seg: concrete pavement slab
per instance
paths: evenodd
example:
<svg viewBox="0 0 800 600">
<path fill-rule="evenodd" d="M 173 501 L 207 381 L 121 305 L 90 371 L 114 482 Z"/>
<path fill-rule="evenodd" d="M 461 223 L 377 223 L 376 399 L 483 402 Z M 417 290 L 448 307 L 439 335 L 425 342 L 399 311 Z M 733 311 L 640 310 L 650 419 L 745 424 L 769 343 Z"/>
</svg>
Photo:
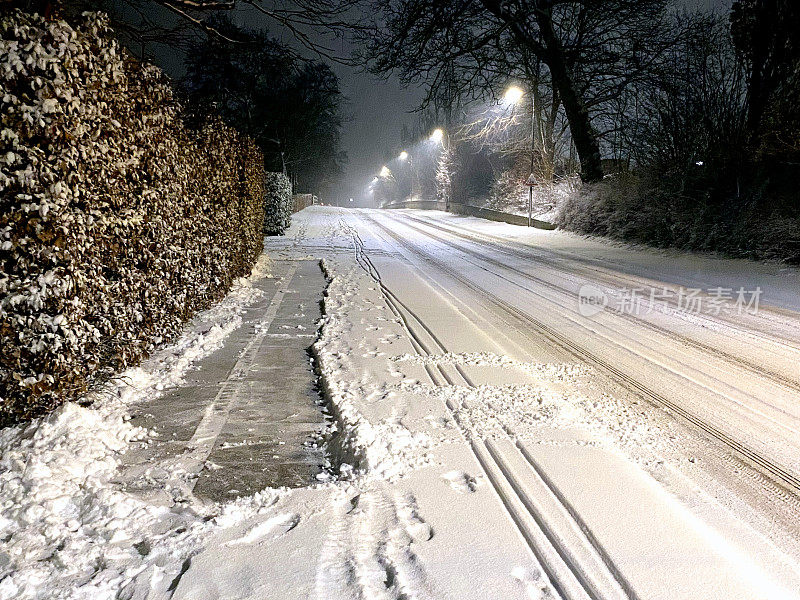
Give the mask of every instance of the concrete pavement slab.
<svg viewBox="0 0 800 600">
<path fill-rule="evenodd" d="M 197 363 L 196 368 L 188 373 L 184 384 L 154 399 L 132 407 L 132 421 L 156 433 L 150 441 L 131 450 L 124 458 L 121 477 L 129 488 L 156 495 L 178 471 L 185 481 L 184 491 L 192 491 L 196 497 L 220 502 L 251 494 L 267 487 L 297 487 L 309 484 L 320 471 L 323 459 L 319 439 L 325 424 L 309 349 L 314 340 L 321 311 L 320 304 L 326 281 L 317 261 L 274 261 L 273 276 L 254 283 L 264 294 L 262 298 L 245 309 L 241 326 L 227 337 L 222 347 Z"/>
</svg>

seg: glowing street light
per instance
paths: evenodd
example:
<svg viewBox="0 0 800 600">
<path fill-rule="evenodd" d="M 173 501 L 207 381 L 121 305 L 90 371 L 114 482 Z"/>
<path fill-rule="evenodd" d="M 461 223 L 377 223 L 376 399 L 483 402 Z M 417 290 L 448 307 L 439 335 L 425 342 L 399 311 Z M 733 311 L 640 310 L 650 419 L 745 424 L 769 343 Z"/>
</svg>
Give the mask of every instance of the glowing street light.
<svg viewBox="0 0 800 600">
<path fill-rule="evenodd" d="M 388 178 L 392 176 L 392 174 L 388 167 L 384 165 L 381 169 L 380 174 L 379 172 L 379 177 L 384 178 Z"/>
<path fill-rule="evenodd" d="M 408 157 L 409 156 L 407 151 L 403 151 L 399 154 L 398 159 L 402 161 L 403 161 L 407 159 Z"/>
<path fill-rule="evenodd" d="M 517 104 L 522 98 L 524 94 L 523 90 L 517 86 L 510 86 L 505 92 L 503 97 L 505 101 L 510 104 Z"/>
<path fill-rule="evenodd" d="M 536 121 L 535 116 L 533 98 L 531 104 L 531 156 L 530 175 L 528 181 L 529 188 L 528 211 L 528 219 L 527 224 L 529 228 L 532 224 L 533 187 L 535 184 L 535 178 L 533 174 L 534 165 L 535 147 L 535 125 Z M 524 95 L 524 91 L 518 86 L 513 85 L 508 87 L 504 93 L 503 99 L 506 104 L 515 105 L 521 101 Z"/>
<path fill-rule="evenodd" d="M 433 141 L 438 143 L 442 141 L 444 134 L 443 130 L 440 128 L 436 128 L 432 133 L 429 139 Z"/>
</svg>

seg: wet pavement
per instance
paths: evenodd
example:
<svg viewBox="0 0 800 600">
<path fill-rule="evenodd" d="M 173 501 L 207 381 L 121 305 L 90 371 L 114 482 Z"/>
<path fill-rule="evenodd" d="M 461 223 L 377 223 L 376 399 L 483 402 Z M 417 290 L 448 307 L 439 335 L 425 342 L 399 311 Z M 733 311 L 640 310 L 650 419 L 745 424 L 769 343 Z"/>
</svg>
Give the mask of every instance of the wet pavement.
<svg viewBox="0 0 800 600">
<path fill-rule="evenodd" d="M 274 261 L 273 276 L 254 283 L 265 292 L 263 298 L 245 309 L 242 326 L 226 337 L 223 347 L 198 362 L 187 375 L 185 384 L 155 399 L 132 407 L 132 422 L 158 433 L 151 442 L 129 451 L 124 458 L 121 478 L 130 489 L 157 495 L 159 486 L 173 480 L 177 472 L 186 483 L 184 490 L 201 499 L 220 501 L 251 494 L 267 487 L 296 487 L 308 485 L 321 470 L 323 457 L 318 445 L 324 420 L 309 350 L 316 337 L 317 322 L 321 315 L 320 303 L 326 283 L 318 261 Z"/>
</svg>

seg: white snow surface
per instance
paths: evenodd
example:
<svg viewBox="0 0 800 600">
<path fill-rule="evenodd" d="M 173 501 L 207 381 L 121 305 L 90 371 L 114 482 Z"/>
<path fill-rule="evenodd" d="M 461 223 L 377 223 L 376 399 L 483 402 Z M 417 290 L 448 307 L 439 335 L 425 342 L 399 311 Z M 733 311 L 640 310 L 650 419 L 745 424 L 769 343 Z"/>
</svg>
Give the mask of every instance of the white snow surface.
<svg viewBox="0 0 800 600">
<path fill-rule="evenodd" d="M 129 369 L 104 388 L 93 393 L 80 404 L 72 402 L 64 404 L 49 415 L 25 425 L 0 430 L 0 536 L 5 541 L 0 550 L 0 598 L 113 598 L 135 578 L 148 577 L 156 588 L 171 582 L 162 580 L 172 571 L 178 571 L 185 555 L 204 531 L 214 527 L 201 521 L 202 514 L 188 507 L 171 508 L 146 504 L 113 483 L 121 455 L 132 441 L 146 438 L 147 432 L 128 423 L 128 405 L 142 399 L 157 396 L 164 390 L 180 384 L 190 365 L 222 346 L 227 335 L 241 324 L 240 310 L 263 293 L 252 287 L 251 280 L 269 274 L 269 258 L 265 255 L 258 260 L 250 277 L 236 281 L 226 299 L 202 314 L 176 343 L 158 352 L 138 367 Z M 248 508 L 270 499 L 272 492 L 253 500 Z"/>
<path fill-rule="evenodd" d="M 556 294 L 544 287 L 531 294 L 512 284 L 521 274 L 488 272 L 498 266 L 444 245 L 450 234 L 425 230 L 402 214 L 312 207 L 296 215 L 285 237 L 266 240 L 267 254 L 284 259 L 321 258 L 329 281 L 315 354 L 333 421 L 327 442 L 330 481 L 298 489 L 272 489 L 216 506 L 186 496 L 169 505 L 156 504 L 125 491 L 115 479 L 119 458 L 131 442 L 149 435 L 126 421 L 130 405 L 179 384 L 194 361 L 215 351 L 241 322 L 240 310 L 256 298 L 251 279 L 267 276 L 269 266 L 262 261 L 249 280 L 238 281 L 225 301 L 199 317 L 178 342 L 126 373 L 86 405 L 68 404 L 42 420 L 0 432 L 0 540 L 0 598 L 249 599 L 277 598 L 462 599 L 546 599 L 595 597 L 608 598 L 769 600 L 800 597 L 799 546 L 792 523 L 797 523 L 798 503 L 740 467 L 705 439 L 601 376 L 593 366 L 559 352 L 542 334 L 510 321 L 514 303 L 540 319 L 559 318 L 556 329 L 574 336 L 576 343 L 634 334 L 630 324 L 617 331 L 611 314 L 592 322 L 595 337 L 584 338 Z M 766 283 L 776 304 L 794 308 L 774 267 L 759 267 L 749 280 L 737 262 L 707 263 L 682 277 L 680 261 L 644 251 L 614 247 L 555 232 L 539 232 L 439 214 L 409 211 L 407 215 L 528 245 L 552 261 L 582 254 L 591 266 L 688 286 L 693 279 Z M 662 312 L 648 319 L 667 322 L 686 335 L 711 336 L 726 323 L 685 319 Z M 773 369 L 790 378 L 795 349 L 783 339 Z M 656 363 L 658 344 L 637 338 L 630 346 Z M 514 265 L 514 260 L 487 246 L 485 257 Z M 631 373 L 646 379 L 652 374 L 631 363 Z"/>
</svg>

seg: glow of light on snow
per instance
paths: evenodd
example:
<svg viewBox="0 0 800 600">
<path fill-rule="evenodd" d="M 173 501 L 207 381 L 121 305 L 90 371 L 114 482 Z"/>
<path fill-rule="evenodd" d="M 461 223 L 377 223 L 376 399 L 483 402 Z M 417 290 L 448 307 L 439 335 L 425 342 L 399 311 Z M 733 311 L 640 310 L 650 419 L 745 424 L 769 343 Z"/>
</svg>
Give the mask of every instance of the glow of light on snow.
<svg viewBox="0 0 800 600">
<path fill-rule="evenodd" d="M 442 129 L 440 128 L 436 128 L 432 133 L 429 139 L 432 141 L 437 142 L 437 143 L 442 141 L 444 133 Z"/>
<path fill-rule="evenodd" d="M 384 165 L 381 169 L 379 176 L 379 177 L 384 178 L 386 178 L 391 177 L 392 173 L 388 167 Z"/>
</svg>

